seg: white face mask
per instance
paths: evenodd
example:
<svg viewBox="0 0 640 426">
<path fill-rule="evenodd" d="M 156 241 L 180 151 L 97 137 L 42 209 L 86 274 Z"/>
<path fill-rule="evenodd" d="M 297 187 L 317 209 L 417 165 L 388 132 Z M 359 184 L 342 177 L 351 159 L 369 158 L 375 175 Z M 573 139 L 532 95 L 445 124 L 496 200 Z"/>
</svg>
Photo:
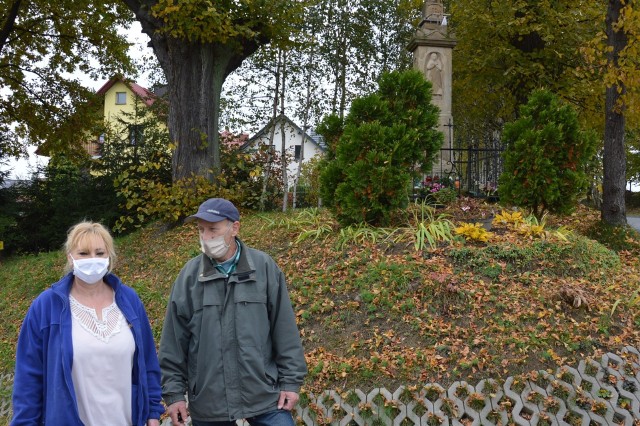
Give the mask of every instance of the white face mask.
<svg viewBox="0 0 640 426">
<path fill-rule="evenodd" d="M 74 275 L 87 284 L 96 284 L 104 277 L 108 270 L 109 264 L 109 258 L 85 258 L 76 260 L 72 257 L 74 268 Z"/>
<path fill-rule="evenodd" d="M 222 259 L 228 252 L 231 244 L 227 244 L 225 240 L 225 235 L 219 236 L 209 240 L 200 240 L 202 252 L 211 258 L 216 259 Z"/>
<path fill-rule="evenodd" d="M 231 228 L 232 224 L 229 224 L 227 231 L 222 235 L 208 240 L 204 240 L 200 237 L 201 248 L 202 252 L 206 254 L 209 257 L 215 259 L 223 259 L 228 252 L 231 244 L 226 244 L 225 237 Z"/>
</svg>

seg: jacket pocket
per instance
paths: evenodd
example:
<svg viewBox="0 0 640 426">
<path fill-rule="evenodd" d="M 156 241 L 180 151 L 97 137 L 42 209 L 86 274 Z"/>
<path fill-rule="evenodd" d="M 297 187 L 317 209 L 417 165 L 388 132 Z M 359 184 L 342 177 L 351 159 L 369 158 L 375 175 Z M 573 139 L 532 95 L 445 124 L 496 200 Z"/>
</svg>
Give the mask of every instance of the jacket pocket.
<svg viewBox="0 0 640 426">
<path fill-rule="evenodd" d="M 239 349 L 239 377 L 242 390 L 243 403 L 247 406 L 252 406 L 260 402 L 269 402 L 274 400 L 279 392 L 276 376 L 277 376 L 277 370 L 274 362 L 265 362 L 265 355 L 260 347 L 244 347 Z"/>
<path fill-rule="evenodd" d="M 237 333 L 236 337 L 240 348 L 247 347 L 253 347 L 260 348 L 266 344 L 270 336 L 270 327 L 266 295 L 262 294 L 254 294 L 238 293 L 234 296 L 235 310 L 235 321 Z"/>
</svg>

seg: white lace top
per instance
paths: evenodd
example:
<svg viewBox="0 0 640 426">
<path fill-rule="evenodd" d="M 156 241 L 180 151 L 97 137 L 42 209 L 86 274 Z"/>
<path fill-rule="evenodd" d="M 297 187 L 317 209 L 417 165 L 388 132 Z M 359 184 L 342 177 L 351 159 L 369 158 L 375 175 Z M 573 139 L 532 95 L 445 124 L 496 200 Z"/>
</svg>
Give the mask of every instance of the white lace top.
<svg viewBox="0 0 640 426">
<path fill-rule="evenodd" d="M 135 350 L 133 336 L 121 311 L 114 302 L 102 310 L 102 319 L 98 319 L 95 309 L 83 305 L 70 295 L 72 322 L 73 359 L 72 376 L 80 417 L 83 423 L 88 426 L 132 425 L 132 409 L 131 402 L 133 357 Z"/>
</svg>

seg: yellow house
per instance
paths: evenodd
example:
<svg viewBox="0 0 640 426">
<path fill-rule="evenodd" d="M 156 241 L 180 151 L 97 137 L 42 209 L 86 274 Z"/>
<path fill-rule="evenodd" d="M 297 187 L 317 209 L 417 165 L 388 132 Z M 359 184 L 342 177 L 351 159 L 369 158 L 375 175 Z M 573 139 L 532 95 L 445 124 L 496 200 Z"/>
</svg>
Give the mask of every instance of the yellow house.
<svg viewBox="0 0 640 426">
<path fill-rule="evenodd" d="M 131 144 L 135 144 L 137 139 L 141 137 L 143 132 L 143 127 L 135 118 L 141 108 L 147 108 L 152 106 L 158 98 L 157 94 L 143 87 L 132 81 L 120 76 L 115 76 L 108 80 L 96 93 L 103 97 L 103 116 L 106 127 L 112 134 L 121 135 L 127 135 Z M 96 139 L 86 142 L 84 148 L 93 157 L 100 157 L 100 146 L 104 141 L 105 135 L 103 134 Z"/>
</svg>

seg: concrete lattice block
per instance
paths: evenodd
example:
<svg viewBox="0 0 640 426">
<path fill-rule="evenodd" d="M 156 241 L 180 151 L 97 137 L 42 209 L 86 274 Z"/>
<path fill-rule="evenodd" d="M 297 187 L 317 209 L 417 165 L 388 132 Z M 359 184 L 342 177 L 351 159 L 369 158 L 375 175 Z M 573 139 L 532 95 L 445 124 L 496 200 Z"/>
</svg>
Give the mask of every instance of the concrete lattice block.
<svg viewBox="0 0 640 426">
<path fill-rule="evenodd" d="M 490 426 L 498 423 L 504 425 L 537 425 L 546 420 L 553 425 L 578 424 L 582 426 L 609 425 L 635 426 L 640 424 L 640 353 L 636 348 L 626 347 L 619 355 L 608 353 L 598 362 L 591 359 L 581 361 L 577 368 L 562 366 L 552 375 L 544 371 L 531 372 L 527 377 L 508 377 L 502 385 L 493 380 L 481 380 L 475 387 L 463 381 L 455 382 L 446 389 L 438 384 L 430 383 L 418 388 L 400 386 L 394 393 L 380 387 L 366 394 L 358 389 L 340 391 L 327 390 L 318 395 L 308 394 L 308 404 L 297 406 L 292 413 L 299 423 L 309 426 L 317 426 L 316 418 L 322 418 L 324 423 L 336 426 L 371 425 L 375 420 L 390 426 L 411 422 L 415 424 L 436 424 L 458 426 Z M 10 400 L 0 400 L 0 416 L 10 416 L 11 410 Z M 7 388 L 12 385 L 13 375 L 0 375 L 0 385 Z M 161 426 L 168 426 L 171 422 L 166 418 Z M 238 421 L 236 425 L 248 425 L 243 421 Z M 369 415 L 363 415 L 364 411 L 370 411 Z"/>
</svg>

